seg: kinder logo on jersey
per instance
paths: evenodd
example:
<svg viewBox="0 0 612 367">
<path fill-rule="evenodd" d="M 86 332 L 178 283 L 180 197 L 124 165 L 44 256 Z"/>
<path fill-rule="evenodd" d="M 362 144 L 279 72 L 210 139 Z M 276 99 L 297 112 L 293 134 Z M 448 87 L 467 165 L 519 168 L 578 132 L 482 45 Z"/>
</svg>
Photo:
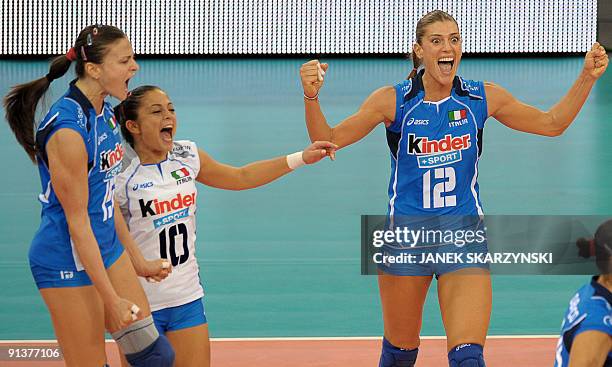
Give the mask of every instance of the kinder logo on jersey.
<svg viewBox="0 0 612 367">
<path fill-rule="evenodd" d="M 466 134 L 458 137 L 453 137 L 449 134 L 445 135 L 443 139 L 435 140 L 430 140 L 426 137 L 418 137 L 414 134 L 408 134 L 408 154 L 415 154 L 417 155 L 443 153 L 453 151 L 468 149 L 471 145 L 470 138 L 470 134 Z"/>
<path fill-rule="evenodd" d="M 470 135 L 466 134 L 458 137 L 453 137 L 449 133 L 442 139 L 429 141 L 427 137 L 417 137 L 413 134 L 408 134 L 408 154 L 418 155 L 417 162 L 419 168 L 431 168 L 451 164 L 462 160 L 462 155 L 461 150 L 467 149 L 471 146 Z"/>
<path fill-rule="evenodd" d="M 114 150 L 105 150 L 100 153 L 100 172 L 106 172 L 105 181 L 113 177 L 118 174 L 121 169 L 121 165 L 122 159 L 124 155 L 124 149 L 120 143 L 116 143 Z"/>
<path fill-rule="evenodd" d="M 178 186 L 179 185 L 188 182 L 192 181 L 192 177 L 191 177 L 189 172 L 186 167 L 185 169 L 183 166 L 183 168 L 171 172 L 171 176 L 176 180 Z"/>
<path fill-rule="evenodd" d="M 196 193 L 194 191 L 193 193 L 186 195 L 177 194 L 177 196 L 169 200 L 163 201 L 156 199 L 145 202 L 143 199 L 139 199 L 139 201 L 142 217 L 155 216 L 187 208 L 195 204 Z"/>
</svg>

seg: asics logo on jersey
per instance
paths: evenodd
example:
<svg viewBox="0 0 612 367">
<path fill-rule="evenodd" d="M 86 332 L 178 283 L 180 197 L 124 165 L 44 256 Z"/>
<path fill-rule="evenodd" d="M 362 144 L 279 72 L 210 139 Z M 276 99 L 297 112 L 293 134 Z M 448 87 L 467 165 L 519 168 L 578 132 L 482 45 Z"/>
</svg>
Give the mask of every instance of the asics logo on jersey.
<svg viewBox="0 0 612 367">
<path fill-rule="evenodd" d="M 194 191 L 193 193 L 186 195 L 177 194 L 174 198 L 164 201 L 160 201 L 156 199 L 145 202 L 143 199 L 139 199 L 139 201 L 142 217 L 154 216 L 186 208 L 191 206 L 195 204 L 196 193 Z"/>
<path fill-rule="evenodd" d="M 98 139 L 97 144 L 99 145 L 108 138 L 108 135 L 105 133 L 104 133 L 98 137 Z"/>
<path fill-rule="evenodd" d="M 417 119 L 411 118 L 407 121 L 406 126 L 415 125 L 425 125 L 425 126 L 429 124 L 429 120 L 425 119 Z"/>
<path fill-rule="evenodd" d="M 108 171 L 112 169 L 121 162 L 124 154 L 124 149 L 120 143 L 116 143 L 114 150 L 106 150 L 100 153 L 100 168 L 102 172 Z"/>
<path fill-rule="evenodd" d="M 153 182 L 149 181 L 150 182 L 140 183 L 135 183 L 132 188 L 133 191 L 137 191 L 139 189 L 144 189 L 148 188 L 153 187 Z"/>
<path fill-rule="evenodd" d="M 445 135 L 443 139 L 429 141 L 427 137 L 418 137 L 414 134 L 408 134 L 408 154 L 429 154 L 449 152 L 451 151 L 467 149 L 471 146 L 470 138 L 470 134 L 466 134 L 458 137 L 453 137 L 449 134 Z"/>
</svg>

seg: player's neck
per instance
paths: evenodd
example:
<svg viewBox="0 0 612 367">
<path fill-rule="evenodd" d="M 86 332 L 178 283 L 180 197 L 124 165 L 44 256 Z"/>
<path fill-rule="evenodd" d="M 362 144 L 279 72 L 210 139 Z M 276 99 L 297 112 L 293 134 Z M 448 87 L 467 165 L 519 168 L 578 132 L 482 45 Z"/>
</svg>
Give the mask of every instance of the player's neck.
<svg viewBox="0 0 612 367">
<path fill-rule="evenodd" d="M 87 98 L 90 102 L 94 108 L 97 114 L 101 113 L 104 101 L 105 95 L 100 88 L 93 80 L 86 78 L 78 79 L 75 85 Z"/>
<path fill-rule="evenodd" d="M 440 83 L 429 75 L 426 72 L 423 76 L 423 82 L 425 93 L 424 101 L 436 102 L 444 99 L 450 96 L 452 88 L 452 83 L 447 85 Z"/>
<path fill-rule="evenodd" d="M 612 292 L 612 274 L 601 274 L 598 279 L 598 283 L 600 284 Z"/>
<path fill-rule="evenodd" d="M 156 151 L 147 149 L 142 147 L 135 143 L 134 149 L 138 156 L 141 164 L 155 164 L 159 163 L 163 161 L 167 158 L 167 152 L 163 151 Z"/>
</svg>

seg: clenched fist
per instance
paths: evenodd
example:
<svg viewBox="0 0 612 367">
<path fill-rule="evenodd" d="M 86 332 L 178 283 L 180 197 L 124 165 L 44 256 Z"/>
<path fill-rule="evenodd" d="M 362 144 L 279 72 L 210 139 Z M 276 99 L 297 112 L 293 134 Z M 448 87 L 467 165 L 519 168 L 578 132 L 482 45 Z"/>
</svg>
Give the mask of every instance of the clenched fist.
<svg viewBox="0 0 612 367">
<path fill-rule="evenodd" d="M 305 96 L 311 98 L 317 98 L 319 91 L 323 85 L 324 80 L 324 76 L 328 68 L 328 63 L 321 63 L 317 60 L 311 60 L 301 66 L 300 71 L 300 75 L 303 88 Z"/>
<path fill-rule="evenodd" d="M 608 65 L 609 61 L 608 56 L 605 49 L 597 42 L 593 44 L 593 45 L 590 51 L 586 54 L 585 59 L 584 65 L 583 72 L 590 77 L 597 79 L 604 73 Z"/>
</svg>

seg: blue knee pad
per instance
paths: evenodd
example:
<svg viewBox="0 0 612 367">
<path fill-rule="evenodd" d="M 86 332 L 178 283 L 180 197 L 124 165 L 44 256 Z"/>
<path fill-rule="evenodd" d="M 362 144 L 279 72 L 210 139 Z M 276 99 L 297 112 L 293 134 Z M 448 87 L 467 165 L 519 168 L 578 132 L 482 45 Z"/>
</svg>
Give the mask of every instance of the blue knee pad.
<svg viewBox="0 0 612 367">
<path fill-rule="evenodd" d="M 452 348 L 448 354 L 449 364 L 450 367 L 486 367 L 483 355 L 483 347 L 478 344 L 462 344 Z"/>
<path fill-rule="evenodd" d="M 413 367 L 416 361 L 418 353 L 418 348 L 410 350 L 402 349 L 397 347 L 393 345 L 385 338 L 383 338 L 382 352 L 380 358 L 379 367 Z"/>
<path fill-rule="evenodd" d="M 173 349 L 166 337 L 160 334 L 156 341 L 140 352 L 126 355 L 126 358 L 132 367 L 170 367 L 174 365 L 175 354 Z"/>
</svg>

